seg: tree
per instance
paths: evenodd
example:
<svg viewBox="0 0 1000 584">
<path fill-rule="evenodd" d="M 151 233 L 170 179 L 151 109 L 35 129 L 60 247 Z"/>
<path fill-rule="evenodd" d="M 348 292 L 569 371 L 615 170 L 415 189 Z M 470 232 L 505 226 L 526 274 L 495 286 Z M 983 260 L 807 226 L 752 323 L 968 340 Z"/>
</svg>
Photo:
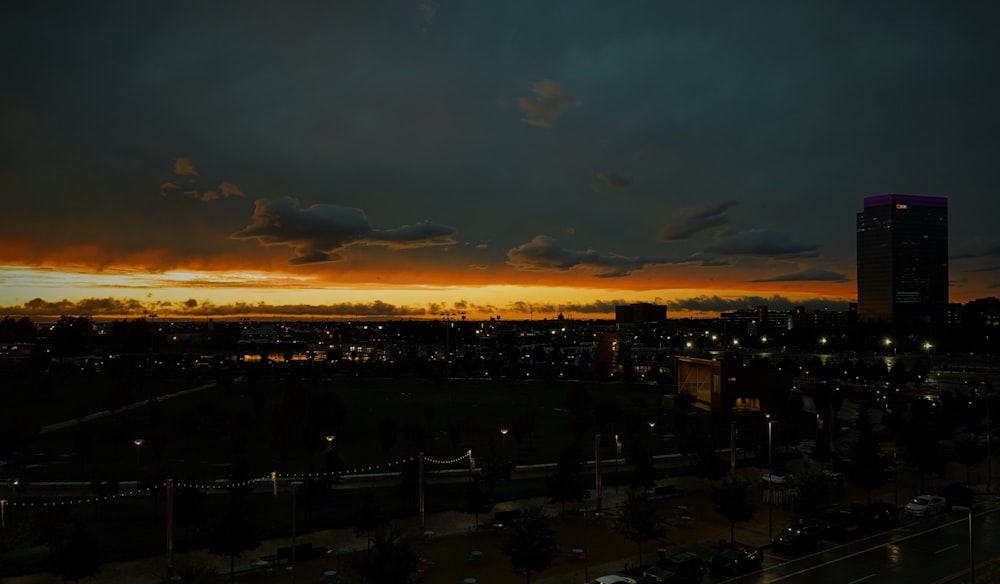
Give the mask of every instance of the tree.
<svg viewBox="0 0 1000 584">
<path fill-rule="evenodd" d="M 642 547 L 643 543 L 666 536 L 666 528 L 654 504 L 644 492 L 632 489 L 628 494 L 627 499 L 618 516 L 615 527 L 622 536 L 638 544 L 639 558 L 639 565 L 642 566 Z"/>
<path fill-rule="evenodd" d="M 971 467 L 985 459 L 987 454 L 985 446 L 978 441 L 975 436 L 964 436 L 955 442 L 953 456 L 954 460 L 965 466 L 966 472 L 966 483 L 971 482 Z"/>
<path fill-rule="evenodd" d="M 54 542 L 52 553 L 52 570 L 54 575 L 59 576 L 65 581 L 79 582 L 83 578 L 93 577 L 98 574 L 100 565 L 98 541 L 89 533 L 84 523 L 79 520 L 64 526 Z"/>
<path fill-rule="evenodd" d="M 364 495 L 360 506 L 355 509 L 354 520 L 354 533 L 357 538 L 363 535 L 367 537 L 366 548 L 369 553 L 371 552 L 371 546 L 374 536 L 379 533 L 388 525 L 388 521 L 385 516 L 374 495 L 371 491 L 367 491 Z"/>
<path fill-rule="evenodd" d="M 408 584 L 420 581 L 420 575 L 416 572 L 420 562 L 419 554 L 414 549 L 412 538 L 402 537 L 399 531 L 386 523 L 379 527 L 373 536 L 374 545 L 368 554 L 356 554 L 350 563 L 358 576 L 361 583 L 368 584 L 376 584 L 391 583 Z"/>
<path fill-rule="evenodd" d="M 581 474 L 583 470 L 583 456 L 575 445 L 571 445 L 561 452 L 553 473 L 548 480 L 548 490 L 552 502 L 561 504 L 561 516 L 565 517 L 566 507 L 567 502 L 577 503 L 585 500 L 588 496 L 589 492 Z"/>
<path fill-rule="evenodd" d="M 397 421 L 393 417 L 387 416 L 379 420 L 377 426 L 380 446 L 382 450 L 385 464 L 388 464 L 390 452 L 397 439 L 398 433 Z"/>
<path fill-rule="evenodd" d="M 234 582 L 234 560 L 245 551 L 254 549 L 260 545 L 261 538 L 259 532 L 258 526 L 254 520 L 245 497 L 238 493 L 230 495 L 222 513 L 217 517 L 211 536 L 209 551 L 212 555 L 228 556 L 230 560 L 230 582 Z"/>
<path fill-rule="evenodd" d="M 482 480 L 478 477 L 468 486 L 465 503 L 461 510 L 465 513 L 473 514 L 475 521 L 475 534 L 479 536 L 479 516 L 490 512 L 494 505 L 489 494 L 482 486 Z"/>
<path fill-rule="evenodd" d="M 891 469 L 887 457 L 881 452 L 877 436 L 868 417 L 868 408 L 862 408 L 859 414 L 858 430 L 860 434 L 857 441 L 850 450 L 850 458 L 852 463 L 848 468 L 848 477 L 852 484 L 866 491 L 867 501 L 870 505 L 872 490 L 886 483 L 891 476 Z"/>
<path fill-rule="evenodd" d="M 756 508 L 751 502 L 748 489 L 749 482 L 733 477 L 724 480 L 720 488 L 716 489 L 712 492 L 712 498 L 716 505 L 717 511 L 730 521 L 730 543 L 734 542 L 735 523 L 751 520 L 755 513 Z"/>
<path fill-rule="evenodd" d="M 530 584 L 531 573 L 539 572 L 551 566 L 558 553 L 556 534 L 550 520 L 541 507 L 534 506 L 522 510 L 521 516 L 512 523 L 510 536 L 501 546 L 501 550 L 507 557 L 514 570 L 525 575 L 525 583 Z"/>
<path fill-rule="evenodd" d="M 918 475 L 920 492 L 924 492 L 925 478 L 927 474 L 940 471 L 944 463 L 940 448 L 940 444 L 933 431 L 924 426 L 916 424 L 910 424 L 904 427 L 904 431 L 900 437 L 899 442 Z"/>
<path fill-rule="evenodd" d="M 651 488 L 655 486 L 656 475 L 656 471 L 652 454 L 643 441 L 639 440 L 633 442 L 631 453 L 627 460 L 632 464 L 633 470 L 631 480 L 631 487 L 634 489 L 640 489 Z"/>
</svg>

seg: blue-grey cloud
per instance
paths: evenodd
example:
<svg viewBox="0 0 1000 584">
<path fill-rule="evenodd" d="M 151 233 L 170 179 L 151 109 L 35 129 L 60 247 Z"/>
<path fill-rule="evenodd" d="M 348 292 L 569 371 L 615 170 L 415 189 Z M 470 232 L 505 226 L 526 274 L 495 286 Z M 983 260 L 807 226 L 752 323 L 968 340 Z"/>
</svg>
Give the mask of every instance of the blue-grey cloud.
<svg viewBox="0 0 1000 584">
<path fill-rule="evenodd" d="M 728 223 L 727 210 L 738 204 L 735 200 L 711 205 L 698 205 L 686 207 L 674 212 L 665 226 L 661 228 L 657 238 L 661 241 L 671 241 L 688 239 L 701 232 L 710 229 L 723 227 Z"/>
<path fill-rule="evenodd" d="M 357 244 L 378 245 L 393 248 L 411 248 L 453 244 L 454 229 L 425 221 L 417 224 L 382 230 L 373 230 L 363 212 L 359 209 L 329 204 L 317 204 L 301 208 L 297 200 L 287 197 L 274 200 L 257 199 L 252 223 L 243 229 L 231 235 L 232 239 L 257 239 L 263 246 L 287 246 L 295 249 L 295 255 L 289 263 L 300 264 L 341 260 L 341 251 L 348 246 Z"/>
<path fill-rule="evenodd" d="M 625 276 L 648 265 L 668 263 L 664 260 L 626 257 L 618 254 L 603 253 L 592 250 L 576 250 L 563 248 L 553 237 L 542 235 L 538 235 L 528 242 L 507 251 L 507 263 L 516 269 L 535 271 L 565 271 L 573 269 L 580 269 L 591 272 L 598 277 L 620 277 Z"/>
<path fill-rule="evenodd" d="M 708 251 L 721 254 L 734 255 L 780 257 L 813 257 L 817 255 L 819 244 L 798 242 L 785 233 L 760 229 L 738 232 L 723 241 L 709 247 Z"/>
<path fill-rule="evenodd" d="M 518 100 L 518 106 L 524 116 L 521 120 L 527 124 L 546 128 L 550 128 L 556 119 L 568 108 L 581 103 L 570 90 L 556 82 L 551 80 L 543 80 L 533 84 L 534 95 L 529 97 L 523 97 Z"/>
<path fill-rule="evenodd" d="M 781 282 L 804 281 L 846 282 L 851 281 L 843 274 L 819 268 L 810 268 L 801 271 L 765 278 L 749 280 L 752 282 Z"/>
<path fill-rule="evenodd" d="M 598 187 L 602 190 L 620 190 L 625 189 L 631 186 L 633 182 L 632 178 L 613 173 L 596 173 L 595 177 L 598 182 Z"/>
</svg>

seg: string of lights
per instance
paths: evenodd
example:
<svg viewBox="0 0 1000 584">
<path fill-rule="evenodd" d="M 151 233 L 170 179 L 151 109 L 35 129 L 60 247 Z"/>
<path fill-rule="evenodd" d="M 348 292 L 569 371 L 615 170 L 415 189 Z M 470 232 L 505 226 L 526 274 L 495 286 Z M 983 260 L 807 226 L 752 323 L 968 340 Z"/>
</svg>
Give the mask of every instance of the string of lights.
<svg viewBox="0 0 1000 584">
<path fill-rule="evenodd" d="M 239 482 L 223 480 L 205 484 L 193 483 L 175 483 L 175 487 L 194 490 L 225 490 L 242 488 L 270 482 L 276 490 L 277 481 L 318 479 L 328 477 L 374 474 L 383 473 L 389 469 L 416 460 L 414 456 L 384 464 L 367 466 L 336 472 L 332 471 L 300 474 L 273 472 L 266 476 L 254 478 Z M 82 497 L 54 498 L 19 500 L 0 499 L 0 518 L 7 507 L 29 508 L 34 507 L 51 507 L 90 504 L 161 491 L 167 487 L 165 482 L 101 496 Z M 471 457 L 471 449 L 462 456 L 448 460 L 438 460 L 425 457 L 425 462 L 443 465 L 453 464 Z"/>
</svg>

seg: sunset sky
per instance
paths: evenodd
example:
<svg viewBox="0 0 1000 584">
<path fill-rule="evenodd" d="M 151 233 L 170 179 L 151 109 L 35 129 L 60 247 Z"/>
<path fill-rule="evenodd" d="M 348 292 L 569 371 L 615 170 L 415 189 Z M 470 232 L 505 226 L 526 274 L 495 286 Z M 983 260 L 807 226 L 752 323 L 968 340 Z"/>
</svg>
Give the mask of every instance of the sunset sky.
<svg viewBox="0 0 1000 584">
<path fill-rule="evenodd" d="M 128 2 L 20 2 L 5 8 L 0 28 L 0 198 L 0 315 L 21 316 L 370 316 L 411 318 L 464 313 L 470 318 L 611 317 L 615 303 L 666 303 L 671 316 L 702 315 L 759 305 L 844 309 L 855 299 L 855 217 L 865 197 L 889 192 L 949 197 L 952 302 L 996 295 L 1000 279 L 1000 61 L 1000 3 L 899 1 L 673 2 L 504 1 Z"/>
</svg>

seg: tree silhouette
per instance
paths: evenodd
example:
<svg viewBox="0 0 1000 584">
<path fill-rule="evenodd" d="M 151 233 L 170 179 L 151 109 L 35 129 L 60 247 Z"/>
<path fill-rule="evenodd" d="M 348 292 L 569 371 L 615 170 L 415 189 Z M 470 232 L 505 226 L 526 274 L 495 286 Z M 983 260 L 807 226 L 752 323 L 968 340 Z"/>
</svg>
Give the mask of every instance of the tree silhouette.
<svg viewBox="0 0 1000 584">
<path fill-rule="evenodd" d="M 350 562 L 362 584 L 376 584 L 391 583 L 408 584 L 421 581 L 420 575 L 417 571 L 420 561 L 419 555 L 414 548 L 412 538 L 402 536 L 398 530 L 386 524 L 380 527 L 375 531 L 373 539 L 374 544 L 369 553 L 355 555 Z"/>
<path fill-rule="evenodd" d="M 100 562 L 100 550 L 98 542 L 88 531 L 85 524 L 79 520 L 65 525 L 53 543 L 51 563 L 53 574 L 60 577 L 65 581 L 79 582 L 83 578 L 91 577 L 99 574 Z"/>
<path fill-rule="evenodd" d="M 866 491 L 867 501 L 870 505 L 872 490 L 886 483 L 891 476 L 892 472 L 887 457 L 881 452 L 877 435 L 868 418 L 868 409 L 863 407 L 859 413 L 858 426 L 859 436 L 857 441 L 850 450 L 851 463 L 848 469 L 848 478 L 852 484 Z"/>
<path fill-rule="evenodd" d="M 548 479 L 548 490 L 552 503 L 561 503 L 561 516 L 565 518 L 566 510 L 566 503 L 571 502 L 575 503 L 584 501 L 590 495 L 582 475 L 583 467 L 583 455 L 575 444 L 569 446 L 560 453 L 554 472 Z"/>
<path fill-rule="evenodd" d="M 975 436 L 964 436 L 955 442 L 953 456 L 954 460 L 965 466 L 967 483 L 971 482 L 971 467 L 985 459 L 987 454 L 985 446 L 978 441 Z"/>
<path fill-rule="evenodd" d="M 394 418 L 387 416 L 380 419 L 377 424 L 378 430 L 378 436 L 379 444 L 382 450 L 384 461 L 388 465 L 389 453 L 396 441 L 398 434 L 397 422 Z"/>
<path fill-rule="evenodd" d="M 644 492 L 632 490 L 628 492 L 626 503 L 621 509 L 615 525 L 618 532 L 625 538 L 638 544 L 639 560 L 639 566 L 643 566 L 642 557 L 642 544 L 663 537 L 666 533 L 666 528 L 654 504 Z"/>
<path fill-rule="evenodd" d="M 483 488 L 483 481 L 477 476 L 468 487 L 466 493 L 466 497 L 462 511 L 465 513 L 474 515 L 475 525 L 475 534 L 479 536 L 479 516 L 489 513 L 493 508 L 494 505 L 489 492 Z"/>
<path fill-rule="evenodd" d="M 516 572 L 524 574 L 526 584 L 530 584 L 532 573 L 540 572 L 552 565 L 558 553 L 556 534 L 550 519 L 545 514 L 541 507 L 533 506 L 522 510 L 521 515 L 511 525 L 511 533 L 507 540 L 501 545 L 501 549 Z"/>
<path fill-rule="evenodd" d="M 375 496 L 371 491 L 367 491 L 362 498 L 361 504 L 356 509 L 353 517 L 354 533 L 356 537 L 366 536 L 366 549 L 370 554 L 373 537 L 388 525 L 388 521 L 385 517 L 383 511 L 378 502 Z"/>
<path fill-rule="evenodd" d="M 716 505 L 716 510 L 730 522 L 730 543 L 734 542 L 735 523 L 751 520 L 755 513 L 756 508 L 751 502 L 748 489 L 749 482 L 734 478 L 724 479 L 720 488 L 716 489 L 712 492 L 712 498 Z"/>
<path fill-rule="evenodd" d="M 230 557 L 230 582 L 234 582 L 234 560 L 245 551 L 254 549 L 260 545 L 261 539 L 258 526 L 253 517 L 251 510 L 245 497 L 237 492 L 230 495 L 221 514 L 216 519 L 210 540 L 209 553 L 215 555 L 226 556 Z"/>
</svg>

